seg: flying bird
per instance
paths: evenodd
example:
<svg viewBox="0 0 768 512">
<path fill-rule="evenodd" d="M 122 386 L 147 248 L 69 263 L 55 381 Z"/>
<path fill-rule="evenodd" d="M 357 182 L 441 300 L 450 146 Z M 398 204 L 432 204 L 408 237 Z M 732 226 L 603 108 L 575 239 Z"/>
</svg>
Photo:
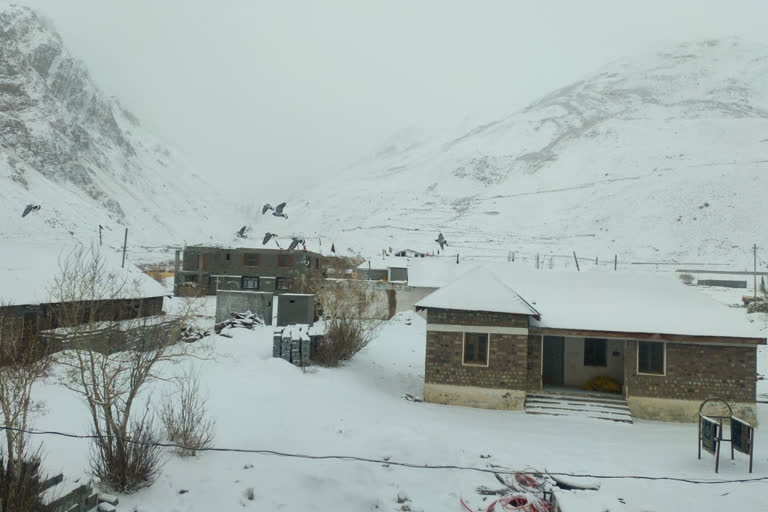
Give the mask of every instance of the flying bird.
<svg viewBox="0 0 768 512">
<path fill-rule="evenodd" d="M 242 228 L 236 232 L 236 235 L 241 238 L 247 238 L 247 233 L 246 235 L 247 230 L 247 226 L 242 226 Z"/>
<path fill-rule="evenodd" d="M 27 204 L 22 214 L 22 218 L 26 217 L 30 212 L 36 211 L 40 210 L 41 206 L 39 205 Z"/>
<path fill-rule="evenodd" d="M 300 238 L 292 237 L 292 241 L 288 248 L 288 250 L 292 250 L 296 248 L 299 244 L 305 245 L 305 240 Z"/>
<path fill-rule="evenodd" d="M 282 217 L 288 219 L 287 214 L 283 213 L 283 210 L 286 206 L 286 202 L 282 202 L 274 208 L 268 203 L 263 206 L 262 213 L 263 214 L 270 210 L 274 210 L 272 214 L 274 216 Z"/>
<path fill-rule="evenodd" d="M 263 241 L 263 245 L 266 245 L 272 238 L 276 239 L 278 235 L 277 234 L 266 232 Z M 276 242 L 277 244 L 277 239 Z"/>
<path fill-rule="evenodd" d="M 449 245 L 447 241 L 444 237 L 442 233 L 439 233 L 438 237 L 435 241 L 440 245 L 441 250 L 443 250 L 445 246 Z"/>
</svg>

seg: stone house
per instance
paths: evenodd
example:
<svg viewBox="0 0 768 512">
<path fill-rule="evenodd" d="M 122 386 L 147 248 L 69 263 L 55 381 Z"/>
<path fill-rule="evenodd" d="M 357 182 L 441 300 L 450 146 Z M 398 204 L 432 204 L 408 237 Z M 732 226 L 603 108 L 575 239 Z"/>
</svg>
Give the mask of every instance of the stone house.
<svg viewBox="0 0 768 512">
<path fill-rule="evenodd" d="M 193 290 L 195 294 L 216 295 L 217 290 L 244 290 L 280 293 L 295 291 L 294 281 L 300 276 L 313 272 L 322 274 L 322 257 L 320 253 L 302 249 L 291 250 L 260 248 L 205 246 L 199 245 L 186 247 L 176 252 L 174 290 L 176 295 L 185 295 L 184 290 Z"/>
<path fill-rule="evenodd" d="M 51 244 L 14 241 L 13 245 L 2 246 L 3 259 L 0 265 L 0 335 L 19 337 L 29 341 L 39 339 L 42 332 L 61 328 L 72 327 L 90 317 L 89 312 L 93 312 L 93 319 L 98 322 L 120 322 L 163 315 L 163 298 L 171 294 L 165 288 L 133 265 L 127 264 L 123 267 L 118 257 L 105 252 L 101 255 L 104 274 L 109 276 L 122 285 L 114 293 L 102 299 L 79 303 L 62 303 L 55 300 L 52 288 L 60 271 L 60 265 L 67 256 L 67 250 Z M 80 322 L 71 314 L 74 310 L 84 319 Z"/>
<path fill-rule="evenodd" d="M 480 267 L 417 302 L 416 308 L 427 312 L 424 400 L 431 402 L 498 409 L 521 409 L 531 407 L 531 396 L 539 400 L 548 393 L 563 396 L 582 393 L 583 387 L 594 377 L 608 377 L 620 386 L 620 399 L 633 417 L 672 421 L 694 421 L 701 401 L 714 396 L 730 401 L 736 415 L 755 423 L 757 345 L 766 344 L 766 339 L 754 333 L 744 313 L 720 304 L 671 277 L 617 273 L 525 271 L 509 264 Z"/>
</svg>

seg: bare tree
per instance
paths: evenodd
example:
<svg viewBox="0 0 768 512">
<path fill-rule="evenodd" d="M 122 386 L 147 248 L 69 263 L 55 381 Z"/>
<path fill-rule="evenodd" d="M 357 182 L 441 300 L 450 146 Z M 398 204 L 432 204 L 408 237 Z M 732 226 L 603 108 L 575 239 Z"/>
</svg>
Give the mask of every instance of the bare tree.
<svg viewBox="0 0 768 512">
<path fill-rule="evenodd" d="M 326 332 L 324 339 L 316 348 L 312 359 L 319 364 L 326 366 L 337 366 L 347 361 L 364 348 L 374 339 L 386 315 L 386 310 L 381 302 L 377 300 L 375 292 L 364 287 L 358 281 L 336 281 L 322 286 L 317 292 L 316 298 L 322 311 L 322 319 L 325 324 Z"/>
<path fill-rule="evenodd" d="M 169 440 L 177 444 L 179 454 L 183 456 L 191 456 L 196 455 L 196 451 L 209 447 L 213 444 L 215 421 L 207 414 L 207 397 L 201 392 L 199 372 L 189 368 L 176 382 L 176 392 L 165 396 L 161 409 L 160 416 Z"/>
<path fill-rule="evenodd" d="M 4 442 L 0 452 L 0 494 L 3 500 L 6 512 L 17 510 L 30 510 L 38 504 L 42 494 L 42 482 L 40 449 L 29 450 L 26 432 L 32 416 L 42 408 L 42 404 L 32 399 L 32 385 L 47 376 L 50 368 L 50 358 L 42 346 L 36 333 L 25 334 L 23 327 L 23 316 L 15 317 L 12 312 L 14 308 L 9 304 L 0 304 L 0 421 L 4 427 Z"/>
<path fill-rule="evenodd" d="M 173 324 L 157 321 L 157 317 L 150 316 L 149 305 L 141 297 L 139 281 L 128 273 L 113 270 L 97 249 L 79 248 L 60 262 L 60 271 L 52 288 L 51 302 L 55 303 L 61 343 L 67 349 L 57 358 L 65 370 L 64 385 L 82 397 L 87 405 L 95 438 L 90 467 L 103 484 L 118 491 L 132 491 L 152 484 L 157 473 L 160 454 L 152 444 L 158 438 L 152 424 L 152 416 L 146 404 L 141 414 L 142 393 L 148 384 L 162 376 L 158 372 L 163 364 L 175 362 L 186 355 L 185 344 L 178 344 L 180 328 L 194 315 L 194 305 L 177 312 Z"/>
</svg>

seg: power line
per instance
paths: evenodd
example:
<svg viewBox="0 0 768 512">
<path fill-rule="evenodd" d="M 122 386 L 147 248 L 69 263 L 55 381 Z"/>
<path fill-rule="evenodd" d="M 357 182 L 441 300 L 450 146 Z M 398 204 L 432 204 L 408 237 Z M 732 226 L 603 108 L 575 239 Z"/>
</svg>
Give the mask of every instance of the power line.
<svg viewBox="0 0 768 512">
<path fill-rule="evenodd" d="M 190 451 L 199 452 L 242 453 L 314 460 L 335 460 L 345 462 L 358 462 L 403 467 L 415 469 L 472 471 L 484 473 L 513 475 L 517 474 L 538 475 L 543 474 L 562 477 L 605 479 L 629 479 L 659 481 L 669 481 L 693 484 L 715 485 L 720 484 L 744 483 L 768 481 L 768 476 L 742 479 L 730 479 L 700 480 L 666 476 L 632 475 L 601 475 L 528 470 L 516 471 L 497 466 L 490 468 L 482 468 L 470 466 L 420 464 L 395 461 L 387 459 L 377 459 L 345 455 L 315 455 L 285 452 L 265 449 L 225 448 L 210 447 L 204 448 L 195 448 L 173 443 L 148 442 L 105 435 L 109 439 L 117 439 L 126 443 L 165 448 L 177 448 Z M 5 426 L 0 426 L 2 430 L 33 435 L 45 435 L 79 439 L 97 439 L 101 437 L 95 434 L 85 435 L 53 431 L 29 430 Z"/>
</svg>

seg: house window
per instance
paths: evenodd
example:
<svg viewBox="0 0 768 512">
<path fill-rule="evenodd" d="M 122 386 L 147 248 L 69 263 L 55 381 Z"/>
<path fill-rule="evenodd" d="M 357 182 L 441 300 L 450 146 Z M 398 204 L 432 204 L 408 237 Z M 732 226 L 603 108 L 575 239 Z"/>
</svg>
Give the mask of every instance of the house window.
<svg viewBox="0 0 768 512">
<path fill-rule="evenodd" d="M 276 281 L 276 289 L 286 291 L 290 289 L 291 283 L 291 279 L 285 278 L 277 278 Z"/>
<path fill-rule="evenodd" d="M 244 266 L 258 266 L 259 264 L 259 254 L 247 253 L 242 257 L 244 258 L 243 263 Z"/>
<path fill-rule="evenodd" d="M 293 255 L 285 254 L 278 254 L 278 267 L 285 268 L 289 267 L 293 267 L 294 263 L 294 259 Z"/>
<path fill-rule="evenodd" d="M 637 372 L 642 374 L 665 375 L 665 344 L 662 342 L 656 342 L 638 341 L 638 352 L 637 356 L 638 360 Z"/>
<path fill-rule="evenodd" d="M 242 280 L 242 289 L 246 289 L 259 290 L 259 281 L 258 277 L 244 277 Z"/>
<path fill-rule="evenodd" d="M 315 260 L 315 269 L 319 269 L 320 259 L 318 258 L 316 259 Z"/>
<path fill-rule="evenodd" d="M 231 254 L 230 253 L 226 253 L 226 261 L 230 261 L 231 257 Z"/>
<path fill-rule="evenodd" d="M 197 255 L 196 258 L 196 268 L 199 269 L 206 269 L 206 255 Z"/>
<path fill-rule="evenodd" d="M 488 347 L 489 335 L 486 333 L 464 333 L 463 358 L 464 365 L 471 365 L 488 366 Z"/>
<path fill-rule="evenodd" d="M 594 366 L 603 367 L 607 366 L 606 357 L 606 339 L 590 338 L 585 338 L 584 343 L 584 366 Z"/>
</svg>

